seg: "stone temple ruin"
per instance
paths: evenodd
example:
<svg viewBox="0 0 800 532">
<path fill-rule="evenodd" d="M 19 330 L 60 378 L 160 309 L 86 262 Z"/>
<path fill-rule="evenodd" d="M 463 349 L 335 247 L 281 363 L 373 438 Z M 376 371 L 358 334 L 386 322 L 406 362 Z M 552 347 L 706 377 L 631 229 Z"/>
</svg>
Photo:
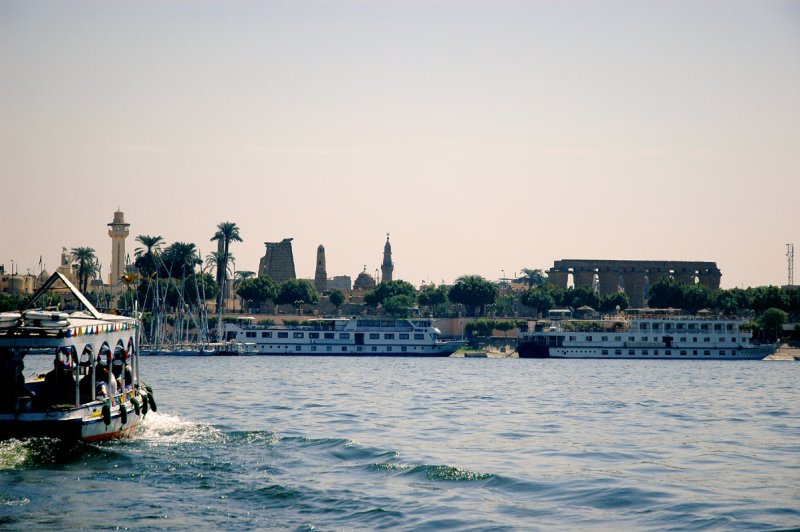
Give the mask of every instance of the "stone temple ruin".
<svg viewBox="0 0 800 532">
<path fill-rule="evenodd" d="M 671 277 L 678 281 L 692 284 L 696 282 L 713 289 L 718 289 L 720 285 L 721 273 L 715 262 L 664 261 L 596 260 L 583 260 L 565 259 L 555 261 L 553 267 L 546 272 L 550 283 L 563 288 L 568 287 L 569 275 L 573 276 L 574 287 L 596 287 L 601 295 L 607 295 L 615 293 L 622 289 L 628 295 L 632 308 L 645 307 L 649 286 L 666 277 Z"/>
<path fill-rule="evenodd" d="M 281 283 L 290 279 L 296 278 L 292 247 L 292 238 L 285 238 L 280 242 L 265 242 L 266 250 L 265 255 L 260 259 L 258 275 L 261 276 L 267 275 L 273 279 L 276 283 Z"/>
</svg>

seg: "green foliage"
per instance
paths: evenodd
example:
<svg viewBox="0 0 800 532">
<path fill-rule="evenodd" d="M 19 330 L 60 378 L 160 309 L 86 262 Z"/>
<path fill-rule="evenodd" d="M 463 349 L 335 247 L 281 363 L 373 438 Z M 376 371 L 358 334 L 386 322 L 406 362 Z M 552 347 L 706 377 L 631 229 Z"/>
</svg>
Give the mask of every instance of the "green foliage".
<svg viewBox="0 0 800 532">
<path fill-rule="evenodd" d="M 276 304 L 294 304 L 298 301 L 302 301 L 306 304 L 316 304 L 319 300 L 319 296 L 312 283 L 304 279 L 290 279 L 280 285 L 277 296 L 274 300 Z"/>
<path fill-rule="evenodd" d="M 766 310 L 758 317 L 757 322 L 762 329 L 766 337 L 771 341 L 777 341 L 780 336 L 782 330 L 782 326 L 786 323 L 788 316 L 786 312 L 778 308 L 770 308 Z"/>
<path fill-rule="evenodd" d="M 283 321 L 283 325 L 287 327 L 295 327 L 304 323 L 300 320 L 294 319 L 284 319 Z"/>
<path fill-rule="evenodd" d="M 522 273 L 525 281 L 529 288 L 542 287 L 547 283 L 547 277 L 541 269 L 533 269 L 523 268 Z"/>
<path fill-rule="evenodd" d="M 275 321 L 272 319 L 261 319 L 257 321 L 258 326 L 259 325 L 267 326 L 271 326 L 275 324 Z"/>
<path fill-rule="evenodd" d="M 493 331 L 496 330 L 506 332 L 525 325 L 525 321 L 498 320 L 483 318 L 467 323 L 464 328 L 465 332 L 471 335 L 486 337 L 491 336 Z"/>
<path fill-rule="evenodd" d="M 569 288 L 558 294 L 559 299 L 556 299 L 556 304 L 561 307 L 569 307 L 576 309 L 582 306 L 588 306 L 597 310 L 600 306 L 600 297 L 592 288 L 586 287 L 577 287 L 575 288 Z"/>
<path fill-rule="evenodd" d="M 202 263 L 194 243 L 175 242 L 167 247 L 160 256 L 156 258 L 159 265 L 159 275 L 163 277 L 170 277 L 181 280 L 194 273 L 195 267 Z"/>
<path fill-rule="evenodd" d="M 399 318 L 404 318 L 409 317 L 410 311 L 415 305 L 415 299 L 411 296 L 403 294 L 398 295 L 394 295 L 387 298 L 383 301 L 383 308 L 385 312 L 394 317 Z"/>
<path fill-rule="evenodd" d="M 330 303 L 334 305 L 337 310 L 344 303 L 345 299 L 344 294 L 339 290 L 332 290 L 329 295 L 329 299 Z"/>
<path fill-rule="evenodd" d="M 447 295 L 448 291 L 446 287 L 441 285 L 440 286 L 430 285 L 422 289 L 417 298 L 418 303 L 423 306 L 428 306 L 431 310 L 431 315 L 436 316 L 438 311 L 447 301 Z"/>
<path fill-rule="evenodd" d="M 520 299 L 523 305 L 536 309 L 538 312 L 545 313 L 555 306 L 555 300 L 550 291 L 547 287 L 530 287 L 521 294 Z"/>
<path fill-rule="evenodd" d="M 367 292 L 364 297 L 364 301 L 371 306 L 377 306 L 383 304 L 385 300 L 391 297 L 403 295 L 416 299 L 416 290 L 413 285 L 405 281 L 399 280 L 394 281 L 382 282 L 374 289 Z"/>
<path fill-rule="evenodd" d="M 486 305 L 494 304 L 498 296 L 498 289 L 494 284 L 480 276 L 476 275 L 467 275 L 459 278 L 456 282 L 450 289 L 448 293 L 448 297 L 452 302 L 463 304 L 467 309 L 468 315 L 474 315 L 477 308 L 481 309 L 479 314 L 483 315 Z"/>
<path fill-rule="evenodd" d="M 163 237 L 159 236 L 141 235 L 136 237 L 136 241 L 144 245 L 144 248 L 136 248 L 134 265 L 139 271 L 143 277 L 152 277 L 158 269 L 157 257 L 161 250 L 161 246 L 163 242 Z"/>
<path fill-rule="evenodd" d="M 77 274 L 79 285 L 79 289 L 82 293 L 87 294 L 88 280 L 96 274 L 98 270 L 97 258 L 94 249 L 89 247 L 78 247 L 71 250 L 72 265 L 77 270 Z"/>
<path fill-rule="evenodd" d="M 248 302 L 248 306 L 252 306 L 259 307 L 268 301 L 275 300 L 278 294 L 278 288 L 275 282 L 268 276 L 261 276 L 254 278 L 248 278 L 242 281 L 236 291 L 237 295 Z"/>
<path fill-rule="evenodd" d="M 617 293 L 605 295 L 600 298 L 600 304 L 599 311 L 606 313 L 610 313 L 615 312 L 618 306 L 620 311 L 624 311 L 630 307 L 629 297 L 623 292 L 617 292 Z"/>
<path fill-rule="evenodd" d="M 0 293 L 0 312 L 16 310 L 21 310 L 27 303 L 29 299 L 28 297 L 20 295 L 4 294 Z"/>
<path fill-rule="evenodd" d="M 496 315 L 501 316 L 509 316 L 514 314 L 514 309 L 515 299 L 513 295 L 509 294 L 504 296 L 500 296 L 497 300 L 495 304 Z"/>
<path fill-rule="evenodd" d="M 190 305 L 198 305 L 200 301 L 211 300 L 216 297 L 218 289 L 213 277 L 208 273 L 197 273 L 187 277 L 183 283 L 183 292 L 186 303 Z"/>
</svg>

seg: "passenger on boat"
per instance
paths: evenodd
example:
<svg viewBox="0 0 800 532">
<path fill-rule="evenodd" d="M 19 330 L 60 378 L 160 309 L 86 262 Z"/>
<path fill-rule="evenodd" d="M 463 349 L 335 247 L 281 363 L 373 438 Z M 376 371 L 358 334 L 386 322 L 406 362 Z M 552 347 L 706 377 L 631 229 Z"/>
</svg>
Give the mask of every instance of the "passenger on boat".
<svg viewBox="0 0 800 532">
<path fill-rule="evenodd" d="M 107 397 L 116 395 L 118 392 L 118 385 L 116 377 L 109 378 L 108 361 L 105 356 L 101 355 L 96 366 L 96 397 Z"/>
<path fill-rule="evenodd" d="M 28 395 L 24 385 L 23 366 L 22 360 L 16 361 L 11 349 L 3 348 L 0 352 L 0 410 L 9 410 L 13 408 L 16 397 L 22 397 Z"/>
<path fill-rule="evenodd" d="M 54 361 L 54 369 L 46 374 L 44 380 L 44 391 L 45 399 L 49 405 L 64 404 L 70 404 L 74 403 L 75 397 L 75 381 L 69 363 L 69 359 L 62 359 L 60 354 Z"/>
<path fill-rule="evenodd" d="M 125 389 L 129 389 L 133 383 L 132 373 L 130 367 L 127 363 L 128 355 L 124 349 L 115 353 L 112 368 L 112 372 L 118 380 L 120 384 L 124 385 Z"/>
</svg>

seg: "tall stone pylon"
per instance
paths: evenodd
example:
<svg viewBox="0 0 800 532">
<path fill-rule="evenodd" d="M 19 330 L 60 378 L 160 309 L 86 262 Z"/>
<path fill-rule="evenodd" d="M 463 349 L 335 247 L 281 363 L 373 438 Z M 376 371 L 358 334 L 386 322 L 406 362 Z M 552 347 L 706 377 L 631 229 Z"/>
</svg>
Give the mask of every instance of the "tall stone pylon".
<svg viewBox="0 0 800 532">
<path fill-rule="evenodd" d="M 114 214 L 113 222 L 108 224 L 109 229 L 108 233 L 112 240 L 112 258 L 109 284 L 112 293 L 116 292 L 120 288 L 123 275 L 126 273 L 125 256 L 125 240 L 129 234 L 129 228 L 130 224 L 125 222 L 124 217 L 124 213 L 119 208 Z"/>
<path fill-rule="evenodd" d="M 316 267 L 314 281 L 315 289 L 320 293 L 327 291 L 327 275 L 326 268 L 325 249 L 323 245 L 319 245 L 317 251 Z"/>
<path fill-rule="evenodd" d="M 393 271 L 394 265 L 392 261 L 392 253 L 391 246 L 389 240 L 389 233 L 387 233 L 387 239 L 384 248 L 383 260 L 381 268 L 381 276 L 382 274 L 381 282 L 389 282 L 393 280 Z"/>
</svg>

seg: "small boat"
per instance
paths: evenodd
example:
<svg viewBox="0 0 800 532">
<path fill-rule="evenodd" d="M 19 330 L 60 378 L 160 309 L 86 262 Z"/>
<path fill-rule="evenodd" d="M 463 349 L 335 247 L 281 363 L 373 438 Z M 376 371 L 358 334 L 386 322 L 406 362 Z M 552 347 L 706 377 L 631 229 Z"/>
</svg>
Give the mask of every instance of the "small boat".
<svg viewBox="0 0 800 532">
<path fill-rule="evenodd" d="M 132 435 L 150 409 L 157 410 L 152 389 L 140 380 L 138 333 L 140 325 L 137 318 L 100 313 L 66 277 L 56 271 L 33 296 L 28 306 L 33 306 L 43 293 L 61 284 L 61 294 L 67 305 L 74 305 L 74 310 L 29 309 L 0 315 L 0 439 L 47 436 L 70 440 L 99 441 Z M 53 368 L 50 372 L 27 379 L 23 375 L 25 355 L 47 353 L 53 357 Z"/>
</svg>

